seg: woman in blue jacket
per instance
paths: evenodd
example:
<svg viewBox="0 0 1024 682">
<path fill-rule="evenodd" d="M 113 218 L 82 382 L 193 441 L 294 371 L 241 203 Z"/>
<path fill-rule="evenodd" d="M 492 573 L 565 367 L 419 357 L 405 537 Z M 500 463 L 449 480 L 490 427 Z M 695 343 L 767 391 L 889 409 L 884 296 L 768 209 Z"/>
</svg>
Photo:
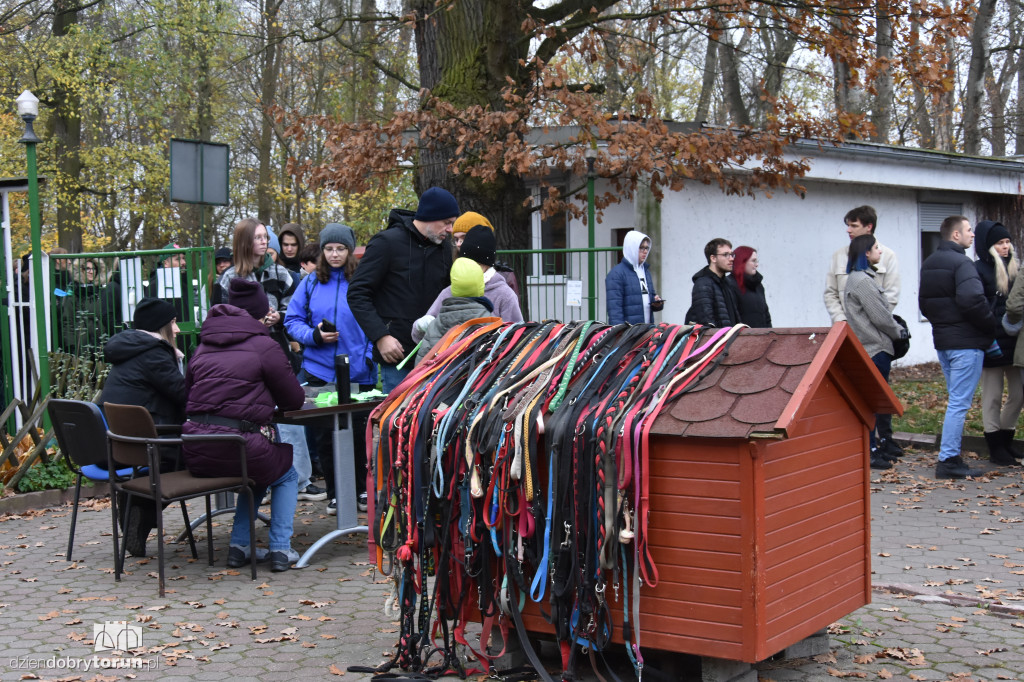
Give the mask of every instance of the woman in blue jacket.
<svg viewBox="0 0 1024 682">
<path fill-rule="evenodd" d="M 657 294 L 647 261 L 651 248 L 651 241 L 645 234 L 632 230 L 626 234 L 623 244 L 623 260 L 607 274 L 605 284 L 606 288 L 607 316 L 609 324 L 632 323 L 652 323 L 652 312 L 661 310 L 664 302 Z"/>
<path fill-rule="evenodd" d="M 356 266 L 354 233 L 350 227 L 332 222 L 320 233 L 321 252 L 315 271 L 303 279 L 296 288 L 287 311 L 285 326 L 289 335 L 305 347 L 299 381 L 314 387 L 336 382 L 335 355 L 346 354 L 349 359 L 349 381 L 360 385 L 362 391 L 372 389 L 377 383 L 376 365 L 372 362 L 372 346 L 353 316 L 347 301 L 348 286 Z M 320 459 L 328 490 L 328 513 L 336 513 L 332 439 L 329 430 L 311 427 L 310 435 Z M 359 496 L 361 510 L 365 509 L 366 460 L 364 443 L 365 415 L 355 414 L 352 422 L 356 469 L 356 489 Z"/>
</svg>

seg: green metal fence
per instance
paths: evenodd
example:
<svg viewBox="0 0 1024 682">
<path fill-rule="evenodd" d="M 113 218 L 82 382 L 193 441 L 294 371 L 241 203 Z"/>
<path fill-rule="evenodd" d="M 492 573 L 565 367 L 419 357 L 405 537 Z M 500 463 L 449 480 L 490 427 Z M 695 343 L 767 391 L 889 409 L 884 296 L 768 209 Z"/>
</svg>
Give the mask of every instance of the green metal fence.
<svg viewBox="0 0 1024 682">
<path fill-rule="evenodd" d="M 557 319 L 563 321 L 587 319 L 605 319 L 604 278 L 618 262 L 621 255 L 621 248 L 603 247 L 591 249 L 504 250 L 497 252 L 499 265 L 504 264 L 514 272 L 518 281 L 521 306 L 526 319 Z M 592 280 L 589 275 L 592 267 L 594 275 Z"/>
<path fill-rule="evenodd" d="M 199 328 L 208 306 L 213 258 L 213 248 L 197 248 L 111 253 L 70 254 L 55 256 L 50 260 L 50 319 L 52 395 L 90 400 L 101 385 L 107 371 L 103 358 L 103 346 L 112 335 L 130 326 L 136 304 L 144 298 L 154 296 L 166 299 L 178 309 L 179 347 L 188 355 L 198 343 Z"/>
</svg>

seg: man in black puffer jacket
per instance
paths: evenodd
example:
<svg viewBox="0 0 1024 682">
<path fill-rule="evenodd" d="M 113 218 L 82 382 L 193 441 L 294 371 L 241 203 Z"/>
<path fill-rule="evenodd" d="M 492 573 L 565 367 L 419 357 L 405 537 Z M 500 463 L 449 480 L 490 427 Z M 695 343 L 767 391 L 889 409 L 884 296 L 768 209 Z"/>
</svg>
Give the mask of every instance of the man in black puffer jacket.
<svg viewBox="0 0 1024 682">
<path fill-rule="evenodd" d="M 973 261 L 965 254 L 975 238 L 973 228 L 965 216 L 951 216 L 944 220 L 940 229 L 941 242 L 934 253 L 925 260 L 922 266 L 919 293 L 919 308 L 932 325 L 934 345 L 947 383 L 948 403 L 944 419 L 936 478 L 961 478 L 978 475 L 981 471 L 968 468 L 960 456 L 961 438 L 965 418 L 981 375 L 985 352 L 994 342 L 997 322 L 985 297 L 982 282 Z"/>
<path fill-rule="evenodd" d="M 685 321 L 690 324 L 712 325 L 718 327 L 728 327 L 740 323 L 738 299 L 738 291 L 733 281 L 724 275 L 732 270 L 735 258 L 730 241 L 720 238 L 710 240 L 703 251 L 709 264 L 694 275 L 690 309 L 687 311 Z"/>
<path fill-rule="evenodd" d="M 453 260 L 452 229 L 456 218 L 460 213 L 456 199 L 447 191 L 437 186 L 423 192 L 416 212 L 396 208 L 390 212 L 387 228 L 372 237 L 349 285 L 347 299 L 353 315 L 365 334 L 374 344 L 374 360 L 381 364 L 384 393 L 390 392 L 413 366 L 411 362 L 401 371 L 395 367 L 414 347 L 411 332 L 413 322 L 425 314 L 440 292 L 450 283 L 449 274 Z"/>
</svg>

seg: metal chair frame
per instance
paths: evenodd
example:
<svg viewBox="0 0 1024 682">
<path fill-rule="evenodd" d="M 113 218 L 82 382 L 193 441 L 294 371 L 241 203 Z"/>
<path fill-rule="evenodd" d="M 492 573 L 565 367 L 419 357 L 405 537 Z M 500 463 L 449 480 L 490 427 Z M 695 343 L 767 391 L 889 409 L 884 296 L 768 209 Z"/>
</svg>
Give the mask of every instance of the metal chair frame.
<svg viewBox="0 0 1024 682">
<path fill-rule="evenodd" d="M 198 558 L 186 504 L 187 500 L 204 497 L 206 506 L 207 546 L 210 566 L 214 564 L 212 530 L 211 496 L 227 492 L 245 493 L 249 505 L 250 541 L 254 543 L 256 512 L 252 482 L 247 475 L 246 444 L 241 434 L 182 435 L 175 438 L 160 437 L 148 411 L 142 407 L 104 403 L 107 422 L 108 462 L 131 466 L 136 472 L 147 466 L 150 473 L 125 481 L 111 481 L 112 489 L 128 495 L 123 520 L 127 519 L 134 498 L 149 499 L 158 505 L 180 503 L 193 558 Z M 196 477 L 186 470 L 160 473 L 160 448 L 168 446 L 180 446 L 192 442 L 218 442 L 229 448 L 237 447 L 241 475 L 215 478 Z M 120 581 L 123 571 L 125 548 L 119 539 L 116 495 L 111 494 L 112 525 L 115 560 L 115 580 Z M 162 513 L 157 513 L 159 595 L 165 596 L 165 564 Z M 174 496 L 166 492 L 169 480 L 173 489 L 184 488 L 183 492 Z M 256 581 L 256 561 L 251 561 L 251 578 Z"/>
</svg>

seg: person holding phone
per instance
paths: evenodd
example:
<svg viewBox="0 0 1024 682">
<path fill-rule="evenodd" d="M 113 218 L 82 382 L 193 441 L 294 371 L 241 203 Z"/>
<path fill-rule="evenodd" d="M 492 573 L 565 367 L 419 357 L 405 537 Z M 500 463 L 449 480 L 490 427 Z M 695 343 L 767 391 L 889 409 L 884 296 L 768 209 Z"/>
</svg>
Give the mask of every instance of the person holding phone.
<svg viewBox="0 0 1024 682">
<path fill-rule="evenodd" d="M 356 244 L 354 232 L 349 226 L 331 222 L 320 234 L 321 251 L 315 272 L 302 281 L 293 295 L 285 320 L 285 326 L 290 336 L 305 347 L 299 380 L 311 386 L 321 386 L 336 382 L 335 357 L 340 354 L 348 355 L 350 366 L 350 382 L 360 384 L 361 390 L 368 390 L 377 384 L 377 368 L 372 359 L 372 346 L 353 316 L 347 301 L 348 286 L 356 267 L 356 260 L 353 255 Z M 328 513 L 336 513 L 332 442 L 330 429 L 307 427 L 307 433 L 319 456 L 328 492 Z M 366 491 L 365 424 L 366 414 L 356 414 L 352 424 L 356 458 L 356 489 L 360 496 L 360 509 L 365 510 Z"/>
<path fill-rule="evenodd" d="M 653 313 L 663 309 L 665 300 L 657 294 L 648 261 L 652 246 L 651 239 L 647 235 L 631 229 L 624 237 L 623 248 L 623 259 L 606 275 L 606 306 L 607 316 L 609 324 L 634 323 L 653 323 Z"/>
</svg>

